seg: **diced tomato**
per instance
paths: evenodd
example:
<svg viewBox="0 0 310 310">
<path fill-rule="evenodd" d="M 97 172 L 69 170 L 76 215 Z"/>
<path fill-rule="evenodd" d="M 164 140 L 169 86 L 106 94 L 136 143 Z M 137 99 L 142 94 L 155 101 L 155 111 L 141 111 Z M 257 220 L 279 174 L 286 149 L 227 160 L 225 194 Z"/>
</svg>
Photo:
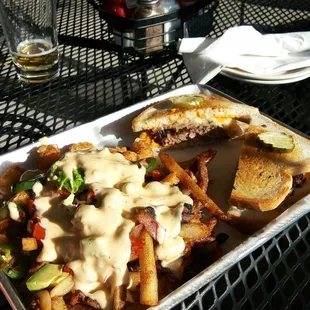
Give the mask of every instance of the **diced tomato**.
<svg viewBox="0 0 310 310">
<path fill-rule="evenodd" d="M 87 198 L 86 198 L 88 203 L 93 203 L 95 200 L 95 194 L 93 190 L 90 190 L 87 194 Z"/>
<path fill-rule="evenodd" d="M 45 232 L 46 234 L 45 228 L 43 228 L 40 224 L 39 220 L 37 218 L 37 220 L 34 224 L 33 222 L 32 229 L 32 236 L 38 240 L 43 240 L 45 237 Z"/>
<path fill-rule="evenodd" d="M 134 226 L 131 231 L 129 235 L 131 243 L 131 256 L 134 257 L 138 257 L 143 245 L 142 241 L 140 239 L 140 234 L 143 228 L 143 225 L 141 224 L 137 224 L 139 225 Z"/>
<path fill-rule="evenodd" d="M 134 257 L 138 257 L 143 245 L 142 241 L 140 239 L 130 238 L 131 240 L 131 256 Z"/>
<path fill-rule="evenodd" d="M 159 170 L 155 169 L 146 174 L 146 178 L 149 179 L 156 181 L 158 181 L 162 180 L 164 176 L 163 175 Z"/>
<path fill-rule="evenodd" d="M 159 226 L 158 222 L 157 222 L 155 217 L 155 213 L 152 207 L 148 207 L 144 209 L 139 211 L 138 210 L 137 219 L 139 222 L 139 223 L 143 224 L 145 228 L 151 236 L 153 239 L 157 241 L 157 233 Z"/>
</svg>

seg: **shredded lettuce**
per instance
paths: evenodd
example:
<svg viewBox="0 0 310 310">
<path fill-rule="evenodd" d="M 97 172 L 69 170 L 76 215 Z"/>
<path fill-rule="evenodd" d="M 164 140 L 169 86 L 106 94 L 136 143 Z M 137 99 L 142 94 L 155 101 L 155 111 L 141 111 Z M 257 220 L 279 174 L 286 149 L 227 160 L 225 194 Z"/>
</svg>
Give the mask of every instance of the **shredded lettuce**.
<svg viewBox="0 0 310 310">
<path fill-rule="evenodd" d="M 80 192 L 83 191 L 85 183 L 84 178 L 84 170 L 80 168 L 74 169 L 72 170 L 72 174 L 73 180 L 71 181 L 69 177 L 61 170 L 56 168 L 54 171 L 54 175 L 58 176 L 56 182 L 58 189 L 65 189 L 72 193 Z"/>
</svg>

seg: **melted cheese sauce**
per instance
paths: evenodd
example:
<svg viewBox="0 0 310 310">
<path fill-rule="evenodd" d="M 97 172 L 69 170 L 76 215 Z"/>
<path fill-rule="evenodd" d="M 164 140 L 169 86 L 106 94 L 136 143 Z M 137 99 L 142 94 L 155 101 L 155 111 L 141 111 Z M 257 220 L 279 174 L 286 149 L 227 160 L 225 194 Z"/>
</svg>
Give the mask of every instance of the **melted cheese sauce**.
<svg viewBox="0 0 310 310">
<path fill-rule="evenodd" d="M 87 187 L 93 190 L 97 201 L 96 206 L 88 204 L 80 204 L 77 208 L 71 205 L 72 197 L 64 201 L 59 197 L 52 196 L 48 184 L 44 187 L 37 182 L 33 189 L 36 194 L 35 204 L 36 208 L 36 216 L 40 218 L 41 224 L 46 230 L 46 236 L 43 242 L 43 248 L 38 258 L 39 261 L 55 262 L 64 260 L 74 272 L 75 289 L 79 289 L 85 294 L 98 302 L 102 309 L 110 309 L 112 294 L 115 287 L 122 284 L 129 285 L 127 266 L 131 252 L 130 231 L 134 227 L 137 208 L 151 206 L 155 209 L 156 219 L 159 224 L 159 243 L 155 250 L 164 267 L 180 265 L 180 258 L 185 246 L 183 239 L 179 236 L 181 225 L 181 219 L 183 208 L 183 203 L 192 203 L 192 199 L 180 191 L 178 187 L 158 182 L 151 182 L 145 185 L 145 168 L 129 162 L 120 153 L 111 154 L 107 148 L 100 151 L 78 152 L 67 152 L 65 157 L 57 162 L 57 166 L 64 171 L 69 178 L 73 179 L 72 170 L 78 168 L 83 168 Z"/>
</svg>

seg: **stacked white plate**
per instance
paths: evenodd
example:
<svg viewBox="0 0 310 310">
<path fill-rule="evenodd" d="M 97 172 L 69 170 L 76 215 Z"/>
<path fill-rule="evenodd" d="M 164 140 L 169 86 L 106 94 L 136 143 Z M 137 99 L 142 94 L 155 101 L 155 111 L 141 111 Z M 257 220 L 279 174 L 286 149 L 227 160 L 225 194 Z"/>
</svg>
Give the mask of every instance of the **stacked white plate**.
<svg viewBox="0 0 310 310">
<path fill-rule="evenodd" d="M 223 75 L 237 80 L 260 84 L 283 84 L 295 82 L 306 79 L 306 78 L 310 77 L 310 67 L 301 68 L 293 70 L 283 72 L 279 73 L 264 75 L 259 75 L 247 72 L 237 68 L 225 67 L 220 73 Z"/>
</svg>

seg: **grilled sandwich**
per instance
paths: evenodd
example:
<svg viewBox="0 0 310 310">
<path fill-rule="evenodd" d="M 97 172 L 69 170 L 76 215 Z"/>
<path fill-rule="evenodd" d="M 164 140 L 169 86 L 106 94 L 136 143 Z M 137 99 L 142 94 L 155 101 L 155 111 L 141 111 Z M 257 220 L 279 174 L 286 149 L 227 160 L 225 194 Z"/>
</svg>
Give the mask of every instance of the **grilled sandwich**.
<svg viewBox="0 0 310 310">
<path fill-rule="evenodd" d="M 153 105 L 145 110 L 133 120 L 132 125 L 133 132 L 142 132 L 139 138 L 149 144 L 154 149 L 160 149 L 170 147 L 181 143 L 204 138 L 218 139 L 219 138 L 231 138 L 242 134 L 242 129 L 237 122 L 249 123 L 253 115 L 259 113 L 258 109 L 246 105 L 233 102 L 217 95 L 196 94 L 192 95 L 184 95 L 168 98 Z"/>
</svg>

